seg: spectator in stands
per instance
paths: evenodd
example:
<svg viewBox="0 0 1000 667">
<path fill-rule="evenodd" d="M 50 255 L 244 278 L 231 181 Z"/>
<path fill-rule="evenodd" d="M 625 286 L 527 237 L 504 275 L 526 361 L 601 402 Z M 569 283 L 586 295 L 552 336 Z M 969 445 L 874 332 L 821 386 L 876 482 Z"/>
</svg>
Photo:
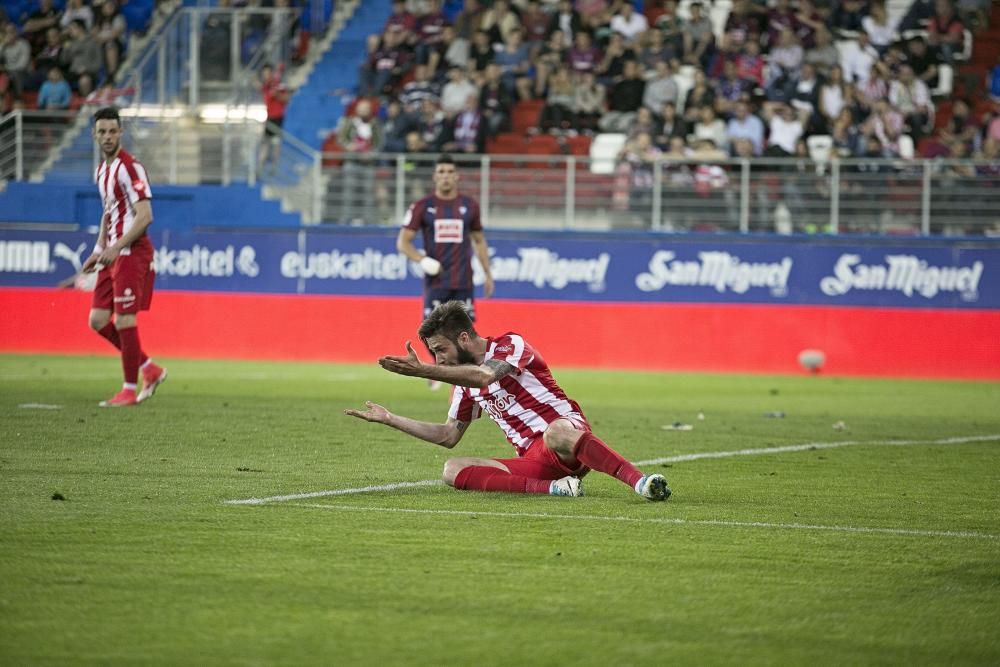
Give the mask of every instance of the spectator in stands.
<svg viewBox="0 0 1000 667">
<path fill-rule="evenodd" d="M 754 83 L 743 79 L 738 75 L 737 63 L 733 61 L 727 61 L 724 66 L 722 79 L 715 86 L 717 93 L 714 106 L 719 115 L 727 119 L 733 114 L 735 108 L 740 101 L 748 99 L 754 87 Z"/>
<path fill-rule="evenodd" d="M 513 101 L 511 93 L 505 89 L 501 83 L 501 74 L 499 66 L 492 63 L 486 66 L 484 80 L 480 90 L 479 106 L 484 119 L 488 138 L 495 138 L 499 133 L 509 129 Z"/>
<path fill-rule="evenodd" d="M 448 82 L 442 89 L 441 98 L 441 108 L 448 117 L 453 117 L 465 109 L 467 101 L 470 95 L 476 97 L 478 107 L 479 88 L 469 80 L 465 71 L 457 66 L 449 69 Z"/>
<path fill-rule="evenodd" d="M 537 53 L 534 62 L 535 73 L 534 86 L 534 97 L 543 98 L 547 89 L 549 74 L 566 65 L 568 50 L 565 45 L 561 30 L 555 30 L 549 36 L 548 40 Z"/>
<path fill-rule="evenodd" d="M 444 26 L 448 24 L 447 18 L 441 10 L 441 0 L 424 0 L 424 13 L 418 16 L 416 32 L 417 40 L 415 52 L 418 63 L 430 63 L 432 73 L 436 68 L 436 62 L 432 62 L 432 55 L 437 53 L 436 48 L 442 37 Z"/>
<path fill-rule="evenodd" d="M 980 142 L 981 130 L 971 112 L 969 103 L 964 99 L 958 98 L 954 100 L 950 116 L 939 132 L 938 137 L 940 144 L 949 145 L 957 141 L 967 144 L 970 153 L 978 151 Z"/>
<path fill-rule="evenodd" d="M 559 0 L 558 6 L 556 11 L 551 18 L 548 31 L 550 35 L 557 30 L 561 31 L 564 41 L 564 45 L 568 48 L 575 44 L 575 36 L 584 30 L 583 20 L 580 14 L 573 8 L 573 4 L 571 0 Z"/>
<path fill-rule="evenodd" d="M 527 100 L 532 98 L 532 80 L 530 76 L 531 61 L 529 49 L 522 41 L 522 34 L 519 27 L 509 32 L 504 48 L 495 54 L 494 61 L 501 69 L 501 81 L 511 94 L 516 94 L 516 98 L 520 100 Z"/>
<path fill-rule="evenodd" d="M 637 60 L 637 54 L 631 47 L 627 47 L 624 36 L 618 33 L 612 33 L 609 38 L 607 46 L 595 70 L 599 82 L 607 86 L 613 85 L 624 76 L 624 63 L 628 60 Z"/>
<path fill-rule="evenodd" d="M 759 38 L 764 29 L 767 10 L 763 7 L 754 3 L 750 0 L 737 0 L 733 4 L 724 27 L 724 37 L 739 48 L 748 42 L 753 35 Z"/>
<path fill-rule="evenodd" d="M 42 110 L 69 110 L 71 99 L 71 89 L 65 78 L 61 69 L 57 66 L 52 66 L 49 71 L 47 79 L 40 88 L 37 103 L 38 108 Z"/>
<path fill-rule="evenodd" d="M 964 39 L 964 26 L 955 12 L 950 0 L 935 0 L 935 11 L 927 26 L 928 32 L 927 40 L 929 45 L 937 50 L 942 61 L 953 65 L 956 55 L 962 52 Z"/>
<path fill-rule="evenodd" d="M 60 32 L 57 27 L 50 27 L 46 32 L 44 45 L 38 52 L 35 58 L 35 71 L 27 88 L 34 90 L 39 88 L 52 67 L 63 65 L 62 56 L 63 44 Z"/>
<path fill-rule="evenodd" d="M 890 82 L 888 97 L 890 104 L 904 116 L 906 127 L 906 132 L 912 137 L 914 141 L 918 141 L 933 127 L 934 109 L 929 90 L 924 82 L 915 77 L 913 70 L 909 65 L 903 65 L 900 69 L 898 76 Z"/>
<path fill-rule="evenodd" d="M 58 28 L 62 12 L 53 5 L 53 0 L 40 0 L 38 9 L 29 15 L 23 26 L 24 37 L 28 40 L 34 53 L 39 52 L 47 43 L 47 33 L 50 28 Z"/>
<path fill-rule="evenodd" d="M 677 6 L 677 0 L 664 0 L 662 4 L 663 13 L 658 16 L 655 22 L 651 20 L 650 25 L 657 31 L 662 34 L 664 46 L 674 54 L 671 59 L 676 59 L 680 61 L 683 57 L 684 51 L 683 28 L 684 23 L 678 15 Z"/>
<path fill-rule="evenodd" d="M 992 0 L 957 0 L 956 7 L 958 15 L 964 26 L 970 28 L 974 33 L 978 33 L 989 27 L 989 21 Z"/>
<path fill-rule="evenodd" d="M 508 43 L 513 32 L 521 30 L 519 17 L 509 7 L 508 0 L 495 0 L 491 9 L 486 11 L 480 27 L 487 32 L 490 38 L 490 42 L 498 48 L 502 48 Z M 521 34 L 521 42 L 523 43 L 525 37 Z"/>
<path fill-rule="evenodd" d="M 260 76 L 260 85 L 261 95 L 266 109 L 267 117 L 264 128 L 264 132 L 259 151 L 259 164 L 262 172 L 269 167 L 272 175 L 277 172 L 280 157 L 281 143 L 281 133 L 286 109 L 291 93 L 282 80 L 283 76 L 284 64 L 279 64 L 276 68 L 269 64 L 265 64 L 261 69 Z"/>
<path fill-rule="evenodd" d="M 621 34 L 629 45 L 635 45 L 637 41 L 649 28 L 648 21 L 644 15 L 635 11 L 633 4 L 629 1 L 622 4 L 618 12 L 611 18 L 610 27 L 614 33 Z"/>
<path fill-rule="evenodd" d="M 556 70 L 550 79 L 546 98 L 546 102 L 541 111 L 539 125 L 542 130 L 552 133 L 563 133 L 574 128 L 573 121 L 574 85 L 567 69 L 563 67 Z"/>
<path fill-rule="evenodd" d="M 838 66 L 834 66 L 830 71 L 829 77 L 820 87 L 818 98 L 818 114 L 821 133 L 827 133 L 845 108 L 849 108 L 849 104 L 853 99 L 852 93 L 843 80 L 842 69 Z"/>
<path fill-rule="evenodd" d="M 584 72 L 576 76 L 577 80 L 574 90 L 573 110 L 574 114 L 574 124 L 576 129 L 587 134 L 592 134 L 597 130 L 599 120 L 605 111 L 606 99 L 606 88 L 597 81 L 593 72 Z"/>
<path fill-rule="evenodd" d="M 381 143 L 376 147 L 379 152 L 397 153 L 406 151 L 406 136 L 411 132 L 414 125 L 412 118 L 403 111 L 401 103 L 393 98 L 386 107 L 386 117 L 382 124 Z"/>
<path fill-rule="evenodd" d="M 578 74 L 588 71 L 595 72 L 597 67 L 601 61 L 601 53 L 592 43 L 592 38 L 590 33 L 586 31 L 580 31 L 575 33 L 573 46 L 569 50 L 567 54 L 567 61 L 572 72 Z"/>
<path fill-rule="evenodd" d="M 656 113 L 662 109 L 663 105 L 668 103 L 677 104 L 679 96 L 679 89 L 671 70 L 671 65 L 668 61 L 662 60 L 657 62 L 654 76 L 646 82 L 643 98 L 643 106 Z"/>
<path fill-rule="evenodd" d="M 806 127 L 807 133 L 817 133 L 820 124 L 816 117 L 817 110 L 819 103 L 819 98 L 821 83 L 817 77 L 814 68 L 810 65 L 804 64 L 801 69 L 798 78 L 789 88 L 789 102 L 803 116 Z"/>
<path fill-rule="evenodd" d="M 201 29 L 199 52 L 200 66 L 200 74 L 203 81 L 229 81 L 231 77 L 231 39 L 235 14 L 231 10 L 231 0 L 219 0 L 217 6 L 207 14 Z"/>
<path fill-rule="evenodd" d="M 627 135 L 628 139 L 634 139 L 639 133 L 645 133 L 652 137 L 659 136 L 660 132 L 660 125 L 651 110 L 646 107 L 640 107 L 636 113 L 635 117 L 631 125 L 628 129 Z"/>
<path fill-rule="evenodd" d="M 839 156 L 846 157 L 857 155 L 861 152 L 859 127 L 855 120 L 850 108 L 844 107 L 832 123 L 830 130 L 834 148 Z"/>
<path fill-rule="evenodd" d="M 654 142 L 660 147 L 665 150 L 669 148 L 672 140 L 679 138 L 683 144 L 689 132 L 689 126 L 683 118 L 677 111 L 676 105 L 668 102 L 664 104 L 657 117 L 659 124 L 659 134 L 654 138 Z"/>
<path fill-rule="evenodd" d="M 13 111 L 20 99 L 14 88 L 13 81 L 6 71 L 0 65 L 0 117 Z"/>
<path fill-rule="evenodd" d="M 472 41 L 475 35 L 481 28 L 482 20 L 485 14 L 485 10 L 479 0 L 464 0 L 463 7 L 454 20 L 454 25 L 457 36 L 470 42 Z"/>
<path fill-rule="evenodd" d="M 471 93 L 467 98 L 463 109 L 451 120 L 445 123 L 445 134 L 442 141 L 442 149 L 449 152 L 462 153 L 485 153 L 486 127 L 478 107 L 478 97 L 477 93 Z"/>
<path fill-rule="evenodd" d="M 343 115 L 337 129 L 337 141 L 347 155 L 342 164 L 342 189 L 340 222 L 358 224 L 371 221 L 366 219 L 371 203 L 375 201 L 375 163 L 368 157 L 382 142 L 382 128 L 369 100 L 362 99 L 356 103 L 353 115 Z"/>
<path fill-rule="evenodd" d="M 16 25 L 8 22 L 4 28 L 3 41 L 0 47 L 0 64 L 11 79 L 15 90 L 19 96 L 29 78 L 31 65 L 31 49 L 28 41 L 20 36 Z"/>
<path fill-rule="evenodd" d="M 815 31 L 815 45 L 805 52 L 803 62 L 813 66 L 820 77 L 825 78 L 829 76 L 833 66 L 840 66 L 840 53 L 832 41 L 829 31 L 825 27 L 821 27 Z M 843 74 L 843 68 L 840 73 Z"/>
<path fill-rule="evenodd" d="M 859 33 L 864 33 L 862 22 L 866 12 L 863 0 L 843 0 L 837 2 L 828 22 L 830 28 L 837 37 L 847 38 Z"/>
<path fill-rule="evenodd" d="M 752 35 L 745 43 L 742 51 L 736 60 L 737 72 L 739 78 L 749 82 L 756 88 L 762 88 L 765 83 L 766 62 L 760 51 L 760 44 L 756 35 Z"/>
<path fill-rule="evenodd" d="M 883 1 L 879 0 L 871 4 L 869 14 L 862 19 L 862 29 L 868 35 L 869 41 L 879 54 L 883 54 L 895 40 L 895 27 L 890 21 Z"/>
<path fill-rule="evenodd" d="M 527 0 L 521 13 L 521 26 L 527 43 L 533 54 L 538 52 L 546 41 L 549 33 L 550 16 L 543 11 L 538 0 Z"/>
<path fill-rule="evenodd" d="M 765 137 L 765 130 L 764 125 L 760 118 L 750 112 L 749 104 L 745 101 L 740 101 L 735 104 L 733 117 L 728 122 L 725 132 L 727 142 L 731 147 L 735 156 L 736 150 L 735 141 L 744 139 L 750 142 L 753 156 L 759 156 L 763 154 Z"/>
<path fill-rule="evenodd" d="M 661 151 L 653 143 L 650 135 L 645 132 L 641 132 L 632 139 L 626 142 L 618 156 L 619 164 L 619 173 L 628 175 L 628 209 L 639 216 L 645 226 L 651 221 L 651 215 L 652 193 L 654 181 L 654 165 L 661 155 Z"/>
<path fill-rule="evenodd" d="M 930 89 L 936 88 L 938 84 L 939 63 L 936 53 L 929 49 L 925 40 L 920 36 L 910 39 L 907 43 L 907 50 L 906 61 L 913 70 L 916 76 L 927 84 Z"/>
<path fill-rule="evenodd" d="M 625 63 L 623 78 L 611 88 L 608 97 L 608 111 L 600 118 L 599 127 L 606 132 L 625 132 L 633 122 L 636 113 L 642 104 L 645 87 L 645 82 L 642 78 L 637 61 L 631 60 Z"/>
<path fill-rule="evenodd" d="M 789 0 L 776 0 L 773 6 L 767 12 L 767 29 L 764 34 L 768 52 L 773 53 L 774 48 L 780 44 L 784 32 L 789 31 L 795 36 L 797 24 L 795 12 L 791 5 Z"/>
<path fill-rule="evenodd" d="M 94 15 L 91 7 L 85 4 L 83 0 L 68 0 L 64 11 L 60 19 L 59 24 L 66 36 L 71 37 L 71 27 L 74 22 L 79 20 L 83 23 L 85 31 L 89 33 L 94 23 Z"/>
<path fill-rule="evenodd" d="M 879 54 L 869 43 L 867 33 L 862 32 L 857 35 L 857 40 L 850 45 L 843 54 L 841 61 L 841 65 L 846 82 L 858 85 L 867 81 L 872 71 L 872 66 L 879 61 Z"/>
<path fill-rule="evenodd" d="M 804 61 L 804 53 L 801 45 L 797 42 L 794 32 L 790 29 L 785 29 L 779 35 L 777 44 L 771 47 L 770 54 L 770 65 L 771 69 L 769 74 L 768 99 L 781 99 L 780 94 L 784 92 L 789 84 L 798 78 L 800 69 Z"/>
<path fill-rule="evenodd" d="M 812 0 L 799 0 L 795 15 L 795 27 L 796 37 L 800 44 L 807 50 L 813 48 L 816 43 L 816 34 L 821 30 L 826 30 L 824 20 L 822 16 L 815 6 Z"/>
<path fill-rule="evenodd" d="M 413 44 L 416 38 L 417 26 L 417 19 L 412 13 L 408 11 L 405 0 L 393 0 L 391 13 L 384 25 L 382 31 L 383 34 L 393 31 L 398 33 L 404 43 Z"/>
<path fill-rule="evenodd" d="M 872 138 L 878 142 L 879 155 L 883 157 L 895 157 L 899 155 L 899 138 L 904 133 L 905 123 L 904 116 L 892 107 L 886 99 L 881 99 L 876 101 L 872 112 L 862 125 L 861 132 L 866 150 L 865 157 L 871 157 Z"/>
<path fill-rule="evenodd" d="M 403 46 L 403 37 L 400 30 L 388 30 L 382 37 L 381 41 L 370 39 L 369 46 L 370 51 L 366 62 L 362 65 L 359 75 L 359 91 L 361 96 L 366 97 L 388 95 L 397 86 L 400 79 L 409 69 L 411 58 L 409 51 Z"/>
<path fill-rule="evenodd" d="M 664 42 L 662 32 L 655 29 L 647 31 L 638 57 L 642 71 L 650 75 L 655 72 L 657 63 L 663 61 L 673 64 L 675 62 L 679 65 L 680 52 L 668 47 Z"/>
<path fill-rule="evenodd" d="M 469 56 L 470 60 L 470 67 L 473 77 L 480 83 L 483 76 L 488 65 L 494 62 L 495 52 L 489 40 L 489 34 L 481 30 L 474 33 L 473 42 L 470 48 Z"/>
<path fill-rule="evenodd" d="M 119 10 L 116 0 L 103 0 L 98 11 L 98 16 L 95 22 L 95 37 L 102 47 L 106 72 L 109 79 L 115 79 L 121 59 L 125 53 L 127 24 L 124 17 Z"/>
<path fill-rule="evenodd" d="M 728 148 L 727 125 L 717 117 L 714 108 L 710 106 L 704 106 L 699 110 L 698 119 L 693 125 L 692 133 L 688 138 L 690 144 L 696 145 L 703 140 L 711 140 L 714 147 L 725 152 Z"/>
<path fill-rule="evenodd" d="M 706 74 L 714 86 L 722 78 L 726 63 L 736 63 L 741 55 L 741 48 L 733 41 L 729 40 L 727 36 L 723 35 L 720 40 L 719 44 L 706 70 Z"/>
<path fill-rule="evenodd" d="M 872 112 L 877 101 L 886 97 L 889 90 L 889 83 L 881 65 L 877 62 L 872 65 L 870 74 L 864 81 L 856 83 L 854 87 L 856 101 L 859 108 L 866 116 Z"/>
<path fill-rule="evenodd" d="M 437 103 L 439 96 L 439 89 L 430 77 L 430 67 L 425 64 L 418 64 L 414 69 L 414 78 L 403 87 L 399 97 L 405 112 L 411 114 L 419 114 L 422 109 L 424 99 L 432 99 Z"/>
<path fill-rule="evenodd" d="M 707 78 L 704 72 L 700 69 L 695 71 L 693 87 L 687 93 L 684 105 L 684 118 L 689 124 L 698 121 L 699 111 L 700 107 L 707 106 L 714 106 L 716 95 L 714 88 L 708 84 Z"/>
<path fill-rule="evenodd" d="M 712 23 L 708 17 L 703 14 L 703 5 L 699 2 L 694 2 L 689 6 L 690 18 L 682 24 L 683 53 L 683 59 L 685 63 L 702 67 L 706 67 L 710 61 L 714 51 L 714 35 Z"/>
<path fill-rule="evenodd" d="M 462 38 L 458 37 L 453 26 L 445 25 L 443 31 L 441 40 L 436 48 L 437 57 L 433 60 L 437 63 L 437 69 L 435 73 L 435 78 L 441 78 L 442 74 L 446 76 L 448 70 L 455 66 L 467 71 L 469 64 L 469 42 Z"/>
<path fill-rule="evenodd" d="M 76 82 L 76 93 L 79 98 L 83 99 L 85 103 L 90 104 L 92 99 L 97 91 L 96 90 L 93 76 L 87 72 L 79 76 Z M 97 106 L 108 106 L 108 104 L 103 104 L 93 103 Z"/>
<path fill-rule="evenodd" d="M 765 155 L 772 157 L 788 157 L 795 154 L 796 144 L 804 134 L 804 127 L 802 119 L 791 105 L 781 102 L 769 102 L 764 104 L 763 111 L 764 119 L 768 122 L 769 130 Z"/>
<path fill-rule="evenodd" d="M 423 142 L 429 151 L 439 152 L 445 140 L 446 134 L 446 118 L 444 113 L 440 110 L 436 99 L 431 97 L 425 97 L 422 104 L 421 112 L 418 118 L 418 128 Z"/>
</svg>

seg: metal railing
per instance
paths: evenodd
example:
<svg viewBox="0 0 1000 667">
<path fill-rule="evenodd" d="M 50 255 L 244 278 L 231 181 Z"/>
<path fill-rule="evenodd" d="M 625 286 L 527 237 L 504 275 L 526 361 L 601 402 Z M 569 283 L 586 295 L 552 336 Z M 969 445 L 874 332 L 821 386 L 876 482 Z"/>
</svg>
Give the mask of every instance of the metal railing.
<svg viewBox="0 0 1000 667">
<path fill-rule="evenodd" d="M 28 180 L 38 166 L 43 163 L 50 151 L 62 141 L 68 130 L 72 128 L 77 113 L 72 111 L 28 110 L 18 109 L 0 117 L 0 180 Z"/>
<path fill-rule="evenodd" d="M 842 159 L 819 162 L 808 159 L 703 160 L 658 160 L 639 170 L 619 161 L 610 173 L 596 173 L 589 158 L 569 156 L 480 155 L 455 157 L 461 169 L 461 191 L 479 199 L 484 222 L 492 227 L 581 230 L 644 229 L 663 231 L 814 233 L 857 233 L 919 235 L 976 235 L 1000 232 L 1000 161 Z M 326 223 L 398 225 L 408 204 L 431 192 L 434 154 L 375 154 L 361 157 L 345 153 L 323 153 L 323 208 L 320 219 Z"/>
</svg>

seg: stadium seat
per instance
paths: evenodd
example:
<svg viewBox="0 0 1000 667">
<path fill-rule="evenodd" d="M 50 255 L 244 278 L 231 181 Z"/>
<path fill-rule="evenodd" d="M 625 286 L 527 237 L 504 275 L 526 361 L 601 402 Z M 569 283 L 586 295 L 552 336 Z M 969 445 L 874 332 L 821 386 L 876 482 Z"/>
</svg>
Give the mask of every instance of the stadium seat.
<svg viewBox="0 0 1000 667">
<path fill-rule="evenodd" d="M 900 135 L 898 143 L 900 157 L 907 160 L 912 160 L 915 156 L 915 144 L 913 138 L 908 135 Z"/>
<path fill-rule="evenodd" d="M 807 145 L 810 158 L 816 162 L 829 162 L 833 146 L 833 138 L 829 135 L 812 135 L 807 138 Z"/>
<path fill-rule="evenodd" d="M 953 88 L 954 70 L 952 66 L 943 63 L 938 66 L 938 81 L 937 85 L 932 92 L 932 97 L 948 97 L 952 92 Z"/>
<path fill-rule="evenodd" d="M 624 145 L 627 137 L 624 133 L 603 133 L 595 136 L 590 146 L 591 172 L 597 174 L 610 174 L 614 172 L 618 154 Z"/>
</svg>

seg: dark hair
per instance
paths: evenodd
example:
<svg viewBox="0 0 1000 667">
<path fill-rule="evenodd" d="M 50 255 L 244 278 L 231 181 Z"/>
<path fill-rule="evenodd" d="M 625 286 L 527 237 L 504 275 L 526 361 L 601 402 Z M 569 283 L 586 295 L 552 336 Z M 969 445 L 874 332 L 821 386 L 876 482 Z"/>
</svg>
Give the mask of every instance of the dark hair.
<svg viewBox="0 0 1000 667">
<path fill-rule="evenodd" d="M 449 164 L 453 166 L 457 166 L 451 154 L 447 153 L 442 153 L 438 158 L 435 165 Z"/>
<path fill-rule="evenodd" d="M 463 331 L 474 337 L 478 336 L 468 312 L 463 302 L 452 300 L 437 306 L 423 322 L 418 331 L 419 337 L 424 341 L 435 335 L 441 335 L 453 342 L 457 342 L 458 337 Z"/>
<path fill-rule="evenodd" d="M 103 107 L 93 114 L 93 122 L 95 123 L 100 120 L 115 120 L 120 127 L 121 125 L 121 120 L 119 112 L 116 107 L 108 106 L 110 107 Z"/>
</svg>

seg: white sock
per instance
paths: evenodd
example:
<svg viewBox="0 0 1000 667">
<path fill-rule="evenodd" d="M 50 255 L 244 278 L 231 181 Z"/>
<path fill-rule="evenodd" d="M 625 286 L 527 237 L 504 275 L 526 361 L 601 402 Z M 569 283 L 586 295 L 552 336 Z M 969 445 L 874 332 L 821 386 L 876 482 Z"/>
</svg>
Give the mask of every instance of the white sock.
<svg viewBox="0 0 1000 667">
<path fill-rule="evenodd" d="M 135 391 L 137 387 L 137 383 L 130 383 L 126 382 L 124 383 L 123 384 L 123 389 Z"/>
</svg>

